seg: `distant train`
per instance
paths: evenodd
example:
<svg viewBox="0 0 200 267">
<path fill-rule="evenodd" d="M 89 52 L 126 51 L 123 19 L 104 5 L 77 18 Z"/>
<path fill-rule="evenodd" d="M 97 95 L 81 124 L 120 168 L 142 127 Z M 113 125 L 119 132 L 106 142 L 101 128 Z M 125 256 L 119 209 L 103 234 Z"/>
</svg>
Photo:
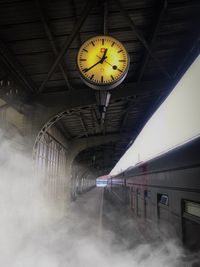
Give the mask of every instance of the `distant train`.
<svg viewBox="0 0 200 267">
<path fill-rule="evenodd" d="M 108 176 L 109 175 L 105 175 L 103 176 L 97 177 L 96 182 L 96 186 L 99 187 L 103 187 L 107 186 Z"/>
<path fill-rule="evenodd" d="M 196 251 L 200 250 L 200 138 L 196 139 L 182 146 L 176 148 L 163 155 L 153 159 L 150 161 L 128 169 L 116 176 L 109 179 L 107 189 L 113 197 L 123 205 L 127 205 L 134 214 L 135 218 L 143 222 L 147 227 L 152 221 L 163 235 L 167 235 L 178 236 L 186 247 L 192 251 Z"/>
</svg>

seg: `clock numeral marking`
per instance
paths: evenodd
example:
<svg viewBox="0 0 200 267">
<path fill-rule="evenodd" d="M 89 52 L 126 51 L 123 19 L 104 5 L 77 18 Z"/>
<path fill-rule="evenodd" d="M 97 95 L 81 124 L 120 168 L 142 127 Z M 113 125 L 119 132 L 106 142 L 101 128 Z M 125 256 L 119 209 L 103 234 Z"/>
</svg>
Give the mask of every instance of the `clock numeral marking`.
<svg viewBox="0 0 200 267">
<path fill-rule="evenodd" d="M 123 50 L 122 49 L 117 52 L 119 53 L 123 51 Z"/>
<path fill-rule="evenodd" d="M 118 71 L 122 72 L 122 70 L 118 68 Z"/>
<path fill-rule="evenodd" d="M 88 50 L 84 49 L 82 49 L 86 52 L 88 52 Z"/>
<path fill-rule="evenodd" d="M 91 42 L 93 46 L 95 46 L 94 42 L 93 41 Z"/>
<path fill-rule="evenodd" d="M 87 59 L 80 59 L 80 61 L 87 61 Z"/>
<path fill-rule="evenodd" d="M 111 45 L 111 47 L 113 47 L 115 43 L 114 41 Z"/>
<path fill-rule="evenodd" d="M 101 81 L 103 84 L 103 76 L 101 76 Z"/>
<path fill-rule="evenodd" d="M 102 39 L 102 45 L 104 45 L 104 39 Z"/>
<path fill-rule="evenodd" d="M 112 80 L 114 80 L 114 77 L 111 75 Z"/>
<path fill-rule="evenodd" d="M 90 78 L 92 80 L 94 76 L 94 74 L 92 74 Z"/>
<path fill-rule="evenodd" d="M 119 62 L 126 62 L 126 60 L 119 60 Z"/>
</svg>

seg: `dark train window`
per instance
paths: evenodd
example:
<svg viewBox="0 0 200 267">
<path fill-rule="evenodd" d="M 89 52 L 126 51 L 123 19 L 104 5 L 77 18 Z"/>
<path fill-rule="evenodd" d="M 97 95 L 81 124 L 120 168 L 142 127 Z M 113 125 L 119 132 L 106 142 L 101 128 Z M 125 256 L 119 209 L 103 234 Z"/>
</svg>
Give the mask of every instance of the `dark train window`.
<svg viewBox="0 0 200 267">
<path fill-rule="evenodd" d="M 131 200 L 130 198 L 131 204 L 130 202 L 131 206 L 131 209 L 134 210 L 135 208 L 135 195 L 134 188 L 131 188 L 130 192 Z"/>
<path fill-rule="evenodd" d="M 148 191 L 146 190 L 144 190 L 144 217 L 147 218 L 147 203 L 148 195 Z"/>
<path fill-rule="evenodd" d="M 137 195 L 141 195 L 141 189 L 139 188 L 137 188 Z"/>
<path fill-rule="evenodd" d="M 137 216 L 140 217 L 142 216 L 142 214 L 144 206 L 144 201 L 143 197 L 141 193 L 141 189 L 139 188 L 137 188 Z"/>
<path fill-rule="evenodd" d="M 168 195 L 164 194 L 158 194 L 157 199 L 158 199 L 158 203 L 164 205 L 168 206 L 169 204 L 169 200 Z"/>
<path fill-rule="evenodd" d="M 150 199 L 151 199 L 151 191 L 147 191 L 147 198 Z"/>
<path fill-rule="evenodd" d="M 183 203 L 183 239 L 185 246 L 189 249 L 193 251 L 198 251 L 200 248 L 200 203 L 197 203 L 192 201 L 184 200 Z"/>
<path fill-rule="evenodd" d="M 161 225 L 162 221 L 165 225 L 167 220 L 168 222 L 169 212 L 168 208 L 169 206 L 169 200 L 168 195 L 164 194 L 157 194 L 157 214 L 158 218 L 160 221 L 159 220 L 160 226 L 161 227 L 162 227 Z M 162 231 L 161 228 L 160 230 Z M 165 229 L 165 226 L 164 227 Z"/>
<path fill-rule="evenodd" d="M 190 201 L 186 201 L 185 199 L 184 204 L 184 212 L 193 216 L 195 216 L 199 218 L 200 218 L 200 204 L 195 202 Z"/>
</svg>

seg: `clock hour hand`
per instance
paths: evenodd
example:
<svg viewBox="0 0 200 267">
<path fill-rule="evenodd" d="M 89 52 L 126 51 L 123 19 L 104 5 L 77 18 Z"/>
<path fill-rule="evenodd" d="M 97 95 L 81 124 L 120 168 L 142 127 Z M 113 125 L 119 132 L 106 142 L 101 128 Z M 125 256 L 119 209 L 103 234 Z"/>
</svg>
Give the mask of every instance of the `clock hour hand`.
<svg viewBox="0 0 200 267">
<path fill-rule="evenodd" d="M 83 69 L 83 73 L 84 71 L 85 73 L 97 65 L 101 63 L 102 65 L 103 61 L 108 57 L 104 56 L 106 57 L 102 57 L 101 60 L 100 60 L 93 65 L 88 68 Z"/>
<path fill-rule="evenodd" d="M 109 63 L 109 62 L 105 60 L 107 57 L 104 59 L 105 62 L 113 68 L 113 70 L 118 70 L 121 72 L 120 68 L 119 70 L 118 68 L 116 65 L 113 65 Z M 97 55 L 98 59 L 99 58 L 101 57 Z"/>
<path fill-rule="evenodd" d="M 104 53 L 102 57 L 102 60 L 101 65 L 106 58 L 107 58 L 106 55 L 108 49 L 106 48 L 104 51 Z"/>
<path fill-rule="evenodd" d="M 113 65 L 109 63 L 109 62 L 105 60 L 107 57 L 103 60 L 112 67 L 113 67 Z M 98 58 L 102 58 L 101 57 L 97 55 Z"/>
</svg>

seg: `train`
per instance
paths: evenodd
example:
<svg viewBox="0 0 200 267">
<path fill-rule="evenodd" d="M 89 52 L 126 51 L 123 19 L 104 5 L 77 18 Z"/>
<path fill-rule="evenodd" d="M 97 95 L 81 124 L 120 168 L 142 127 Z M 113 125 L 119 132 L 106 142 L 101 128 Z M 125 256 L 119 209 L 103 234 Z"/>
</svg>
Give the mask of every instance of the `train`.
<svg viewBox="0 0 200 267">
<path fill-rule="evenodd" d="M 121 205 L 126 206 L 133 215 L 135 219 L 139 221 L 139 225 L 145 229 L 151 229 L 150 225 L 153 224 L 159 231 L 160 235 L 167 237 L 177 237 L 188 251 L 200 252 L 200 137 L 175 148 L 162 155 L 148 161 L 129 168 L 118 174 L 109 178 L 106 190 L 113 199 Z"/>
</svg>

